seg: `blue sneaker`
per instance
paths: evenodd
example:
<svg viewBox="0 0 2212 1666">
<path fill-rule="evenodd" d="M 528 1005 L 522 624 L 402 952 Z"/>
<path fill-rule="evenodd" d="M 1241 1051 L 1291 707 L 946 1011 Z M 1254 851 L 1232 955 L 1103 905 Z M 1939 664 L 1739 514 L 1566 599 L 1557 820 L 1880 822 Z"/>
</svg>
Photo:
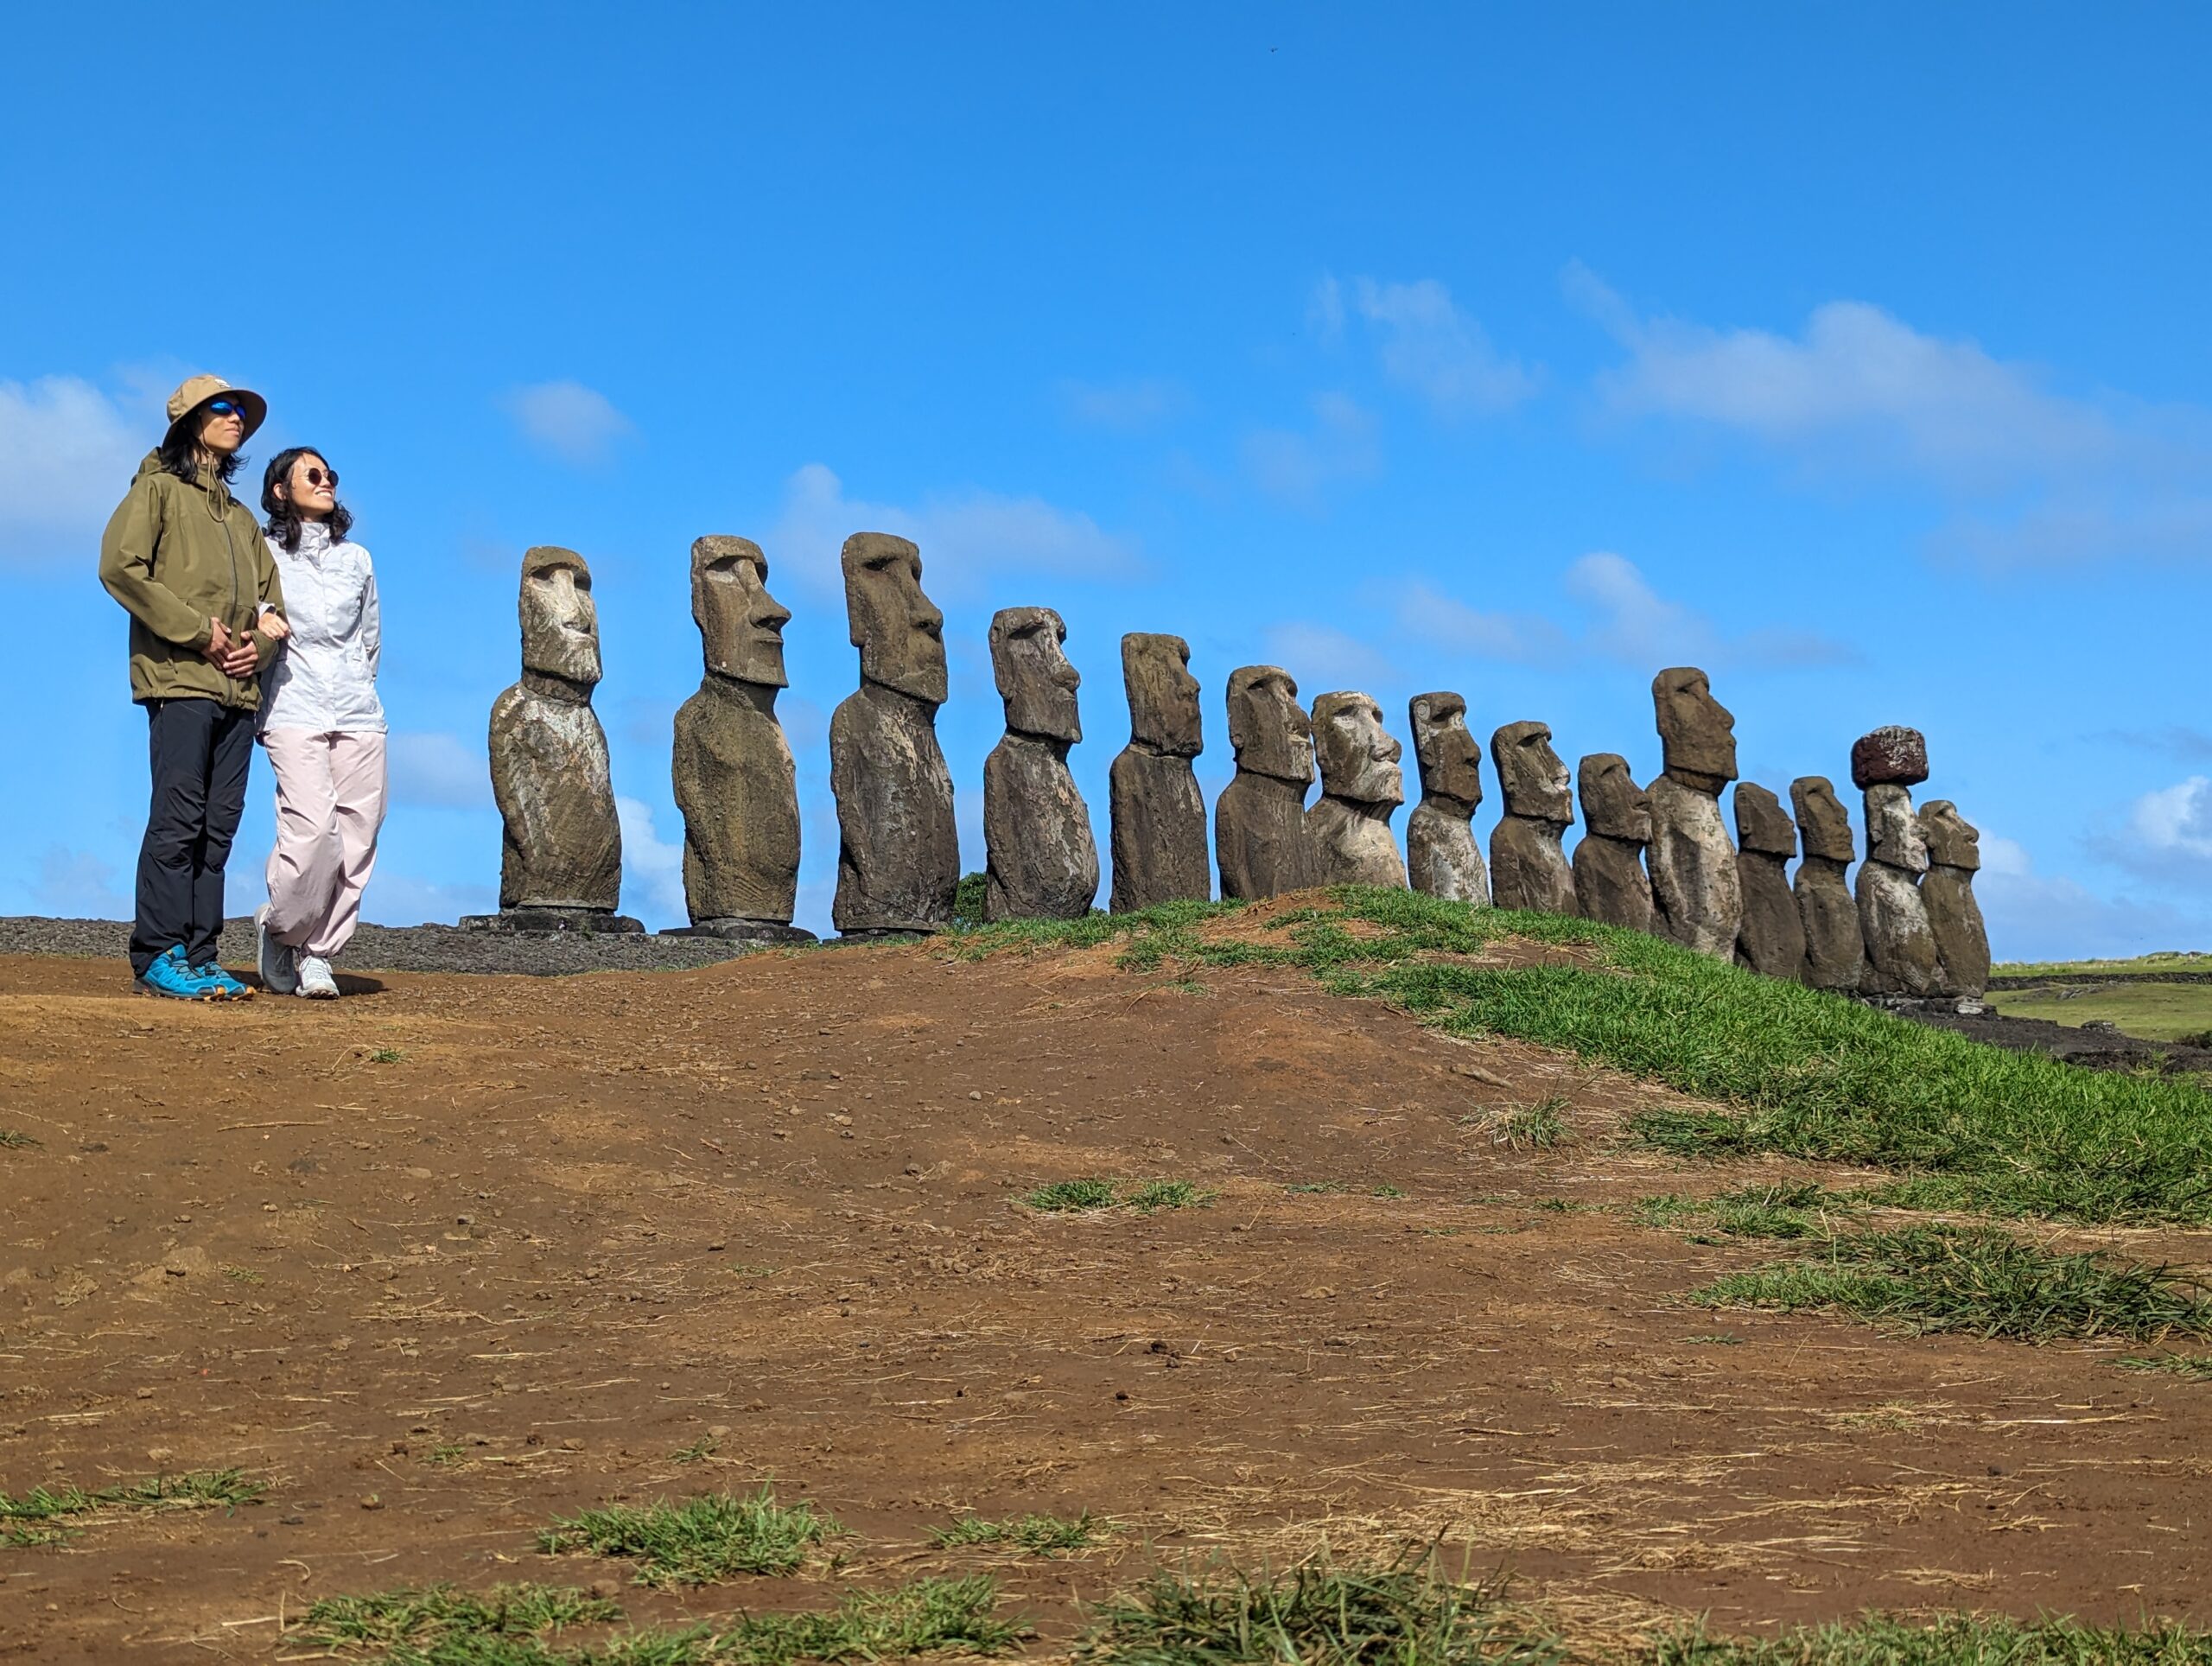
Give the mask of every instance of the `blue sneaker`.
<svg viewBox="0 0 2212 1666">
<path fill-rule="evenodd" d="M 191 969 L 193 975 L 201 979 L 207 987 L 209 999 L 220 1001 L 251 1000 L 255 993 L 252 988 L 235 978 L 217 963 L 212 960 L 203 965 Z"/>
<path fill-rule="evenodd" d="M 180 945 L 175 945 L 154 960 L 137 981 L 137 989 L 146 995 L 187 1000 L 207 1001 L 219 998 L 204 977 L 188 965 Z"/>
</svg>

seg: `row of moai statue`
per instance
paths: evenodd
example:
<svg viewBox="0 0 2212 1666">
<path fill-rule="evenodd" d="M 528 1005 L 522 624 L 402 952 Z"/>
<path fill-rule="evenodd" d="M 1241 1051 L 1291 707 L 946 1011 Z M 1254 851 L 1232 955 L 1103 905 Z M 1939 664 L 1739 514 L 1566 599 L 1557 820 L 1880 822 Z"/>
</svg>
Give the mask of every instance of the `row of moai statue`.
<svg viewBox="0 0 2212 1666">
<path fill-rule="evenodd" d="M 1255 900 L 1323 882 L 1405 886 L 1440 898 L 1584 917 L 1670 938 L 1696 951 L 1821 989 L 1885 996 L 1974 996 L 1986 987 L 1989 949 L 1972 887 L 1979 836 L 1945 800 L 1913 811 L 1909 788 L 1928 779 L 1925 744 L 1912 729 L 1877 729 L 1853 748 L 1870 838 L 1854 899 L 1845 881 L 1854 854 L 1850 819 L 1824 777 L 1792 783 L 1794 817 L 1763 786 L 1737 784 L 1732 843 L 1717 800 L 1738 774 L 1732 718 L 1694 667 L 1662 671 L 1652 686 L 1663 772 L 1646 790 L 1613 753 L 1583 757 L 1578 775 L 1585 833 L 1569 862 L 1562 837 L 1575 818 L 1575 787 L 1542 722 L 1507 723 L 1490 741 L 1505 805 L 1485 863 L 1471 824 L 1483 796 L 1480 752 L 1457 693 L 1421 694 L 1408 707 L 1422 788 L 1401 856 L 1389 820 L 1405 798 L 1401 756 L 1376 701 L 1354 690 L 1319 695 L 1309 715 L 1287 670 L 1252 665 L 1231 672 L 1225 698 L 1236 772 L 1214 808 L 1213 855 L 1224 898 Z M 829 739 L 841 843 L 832 919 L 846 938 L 926 934 L 950 925 L 960 869 L 951 780 L 934 728 L 948 690 L 942 615 L 924 594 L 917 546 L 891 534 L 856 533 L 841 560 L 861 687 L 836 709 Z M 706 661 L 702 684 L 675 718 L 672 786 L 684 823 L 685 933 L 769 943 L 811 940 L 793 925 L 800 841 L 794 761 L 775 713 L 789 614 L 766 590 L 767 559 L 748 539 L 707 536 L 692 546 L 691 599 Z M 618 911 L 621 847 L 605 736 L 589 702 L 601 670 L 588 564 L 571 550 L 536 547 L 523 560 L 523 677 L 493 704 L 489 754 L 505 831 L 499 913 L 463 921 L 478 929 L 641 931 Z M 1007 727 L 983 767 L 988 918 L 1078 918 L 1093 907 L 1102 876 L 1087 808 L 1066 761 L 1082 735 L 1075 671 L 1058 614 L 1031 606 L 996 613 L 988 645 Z M 1121 645 L 1132 736 L 1109 773 L 1113 910 L 1211 897 L 1206 808 L 1192 765 L 1203 748 L 1198 688 L 1180 637 L 1133 633 Z M 1318 762 L 1322 795 L 1306 806 Z"/>
</svg>

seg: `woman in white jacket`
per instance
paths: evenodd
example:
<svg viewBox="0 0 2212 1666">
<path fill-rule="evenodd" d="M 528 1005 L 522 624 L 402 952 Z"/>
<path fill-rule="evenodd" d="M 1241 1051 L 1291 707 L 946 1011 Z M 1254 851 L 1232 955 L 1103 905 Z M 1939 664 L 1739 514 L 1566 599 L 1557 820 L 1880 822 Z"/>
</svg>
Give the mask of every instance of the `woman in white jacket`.
<svg viewBox="0 0 2212 1666">
<path fill-rule="evenodd" d="M 328 963 L 354 935 L 363 892 L 372 869 L 387 792 L 385 717 L 375 687 L 381 638 L 378 593 L 369 551 L 347 539 L 353 518 L 336 499 L 337 474 L 317 451 L 298 447 L 279 453 L 266 469 L 261 505 L 269 518 L 267 537 L 283 587 L 289 626 L 278 657 L 264 677 L 258 734 L 276 776 L 276 838 L 267 868 L 268 901 L 257 913 L 261 976 L 271 992 L 326 999 L 340 995 Z"/>
</svg>

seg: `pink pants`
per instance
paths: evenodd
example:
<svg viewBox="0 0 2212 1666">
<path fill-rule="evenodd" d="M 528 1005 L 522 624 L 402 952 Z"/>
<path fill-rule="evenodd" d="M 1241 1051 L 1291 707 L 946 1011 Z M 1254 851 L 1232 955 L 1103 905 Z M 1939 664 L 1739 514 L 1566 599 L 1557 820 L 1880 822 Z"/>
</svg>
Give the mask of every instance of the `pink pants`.
<svg viewBox="0 0 2212 1666">
<path fill-rule="evenodd" d="M 276 842 L 267 866 L 268 931 L 278 942 L 308 955 L 327 958 L 340 951 L 355 932 L 362 893 L 371 874 L 387 794 L 386 740 L 385 734 L 270 728 L 260 736 L 276 777 Z"/>
</svg>

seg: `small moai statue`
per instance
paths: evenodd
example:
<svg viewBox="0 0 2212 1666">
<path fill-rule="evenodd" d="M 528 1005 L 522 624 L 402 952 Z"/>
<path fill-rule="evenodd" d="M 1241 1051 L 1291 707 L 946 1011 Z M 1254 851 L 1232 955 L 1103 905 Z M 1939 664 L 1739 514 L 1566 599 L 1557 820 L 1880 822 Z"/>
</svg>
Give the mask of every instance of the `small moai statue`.
<svg viewBox="0 0 2212 1666">
<path fill-rule="evenodd" d="M 622 844 L 604 730 L 590 703 L 603 671 L 588 563 L 569 549 L 543 546 L 529 549 L 523 557 L 518 607 L 522 640 L 522 676 L 493 705 L 489 731 L 489 758 L 494 795 L 504 824 L 499 913 L 463 918 L 462 925 L 476 930 L 641 932 L 640 922 L 618 913 Z"/>
<path fill-rule="evenodd" d="M 1312 708 L 1312 725 L 1323 794 L 1304 817 L 1319 882 L 1407 887 L 1407 871 L 1389 820 L 1404 798 L 1401 744 L 1386 732 L 1379 703 L 1366 694 L 1339 690 L 1318 696 Z"/>
<path fill-rule="evenodd" d="M 1060 615 L 1050 607 L 1026 607 L 1001 609 L 993 616 L 988 639 L 995 680 L 1005 707 L 1007 733 L 986 760 L 984 770 L 984 828 L 987 852 L 987 919 L 1080 919 L 1089 912 L 1099 886 L 1099 864 L 1087 808 L 1067 766 L 1069 748 L 1081 739 L 1077 693 L 1081 677 L 1063 652 L 1066 629 Z"/>
<path fill-rule="evenodd" d="M 1485 907 L 1491 902 L 1488 871 L 1471 825 L 1471 816 L 1482 800 L 1481 747 L 1466 727 L 1465 698 L 1456 693 L 1440 691 L 1414 696 L 1408 705 L 1422 796 L 1409 817 L 1406 836 L 1408 877 L 1412 888 L 1428 895 Z"/>
<path fill-rule="evenodd" d="M 1733 807 L 1738 838 L 1737 862 L 1744 908 L 1736 954 L 1737 963 L 1767 976 L 1794 981 L 1802 979 L 1807 948 L 1803 924 L 1786 874 L 1789 862 L 1797 853 L 1796 826 L 1775 794 L 1757 784 L 1739 781 L 1733 791 Z"/>
<path fill-rule="evenodd" d="M 813 934 L 792 926 L 801 836 L 793 757 L 774 709 L 779 690 L 788 685 L 782 630 L 791 616 L 767 591 L 768 561 L 756 543 L 741 537 L 711 535 L 696 540 L 691 548 L 692 613 L 702 641 L 704 671 L 699 689 L 676 713 L 671 762 L 672 792 L 684 821 L 683 880 L 690 925 L 667 933 L 768 943 L 813 941 Z"/>
<path fill-rule="evenodd" d="M 1570 915 L 1578 912 L 1573 874 L 1560 842 L 1574 815 L 1569 771 L 1551 746 L 1551 731 L 1541 722 L 1522 721 L 1496 729 L 1490 747 L 1505 809 L 1491 836 L 1490 868 L 1494 904 L 1498 907 Z"/>
<path fill-rule="evenodd" d="M 1215 805 L 1216 855 L 1224 898 L 1257 900 L 1315 883 L 1315 868 L 1304 824 L 1304 798 L 1314 774 L 1312 722 L 1298 702 L 1296 682 L 1279 666 L 1254 665 L 1233 671 L 1225 690 L 1230 735 L 1236 759 L 1236 773 Z"/>
<path fill-rule="evenodd" d="M 1573 854 L 1573 872 L 1578 910 L 1585 918 L 1649 934 L 1655 930 L 1653 893 L 1643 857 L 1652 831 L 1649 794 L 1634 782 L 1625 759 L 1618 754 L 1601 754 L 1585 756 L 1578 763 L 1579 793 L 1586 830 Z"/>
<path fill-rule="evenodd" d="M 1717 795 L 1738 775 L 1732 715 L 1713 697 L 1706 673 L 1692 666 L 1665 669 L 1653 681 L 1653 698 L 1663 756 L 1662 776 L 1649 789 L 1653 830 L 1648 857 L 1657 921 L 1665 935 L 1698 952 L 1724 960 L 1734 957 L 1744 905 L 1734 851 L 1721 818 Z"/>
<path fill-rule="evenodd" d="M 1867 962 L 1860 986 L 1863 994 L 1924 998 L 1936 994 L 1940 980 L 1936 946 L 1919 881 L 1929 868 L 1929 851 L 1910 801 L 1910 787 L 1928 779 L 1925 743 L 1920 733 L 1899 725 L 1876 729 L 1854 743 L 1851 759 L 1853 781 L 1863 792 L 1868 853 L 1857 874 L 1857 902 Z"/>
<path fill-rule="evenodd" d="M 1212 893 L 1206 842 L 1206 809 L 1192 761 L 1203 749 L 1199 685 L 1188 671 L 1189 648 L 1183 638 L 1166 634 L 1132 633 L 1122 639 L 1122 667 L 1131 722 L 1131 741 L 1109 767 L 1109 804 L 1113 912 L 1132 912 L 1173 900 L 1207 900 Z"/>
<path fill-rule="evenodd" d="M 861 531 L 847 539 L 841 556 L 852 644 L 860 649 L 860 688 L 836 709 L 830 731 L 831 782 L 840 826 L 839 872 L 831 913 L 841 935 L 859 938 L 933 933 L 947 928 L 951 919 L 960 868 L 952 782 L 935 732 L 936 714 L 948 696 L 942 615 L 922 591 L 920 552 L 910 541 L 889 534 Z"/>
<path fill-rule="evenodd" d="M 1952 801 L 1929 800 L 1916 817 L 1927 847 L 1929 867 L 1920 889 L 1937 950 L 1940 994 L 1979 1001 L 1986 991 L 1991 957 L 1985 921 L 1971 886 L 1980 864 L 1978 830 L 1962 819 Z"/>
<path fill-rule="evenodd" d="M 1809 775 L 1792 782 L 1791 796 L 1802 844 L 1802 855 L 1792 887 L 1806 944 L 1803 981 L 1815 989 L 1856 994 L 1865 974 L 1865 948 L 1858 907 L 1847 883 L 1847 871 L 1855 857 L 1854 838 L 1848 816 L 1827 778 Z"/>
</svg>

